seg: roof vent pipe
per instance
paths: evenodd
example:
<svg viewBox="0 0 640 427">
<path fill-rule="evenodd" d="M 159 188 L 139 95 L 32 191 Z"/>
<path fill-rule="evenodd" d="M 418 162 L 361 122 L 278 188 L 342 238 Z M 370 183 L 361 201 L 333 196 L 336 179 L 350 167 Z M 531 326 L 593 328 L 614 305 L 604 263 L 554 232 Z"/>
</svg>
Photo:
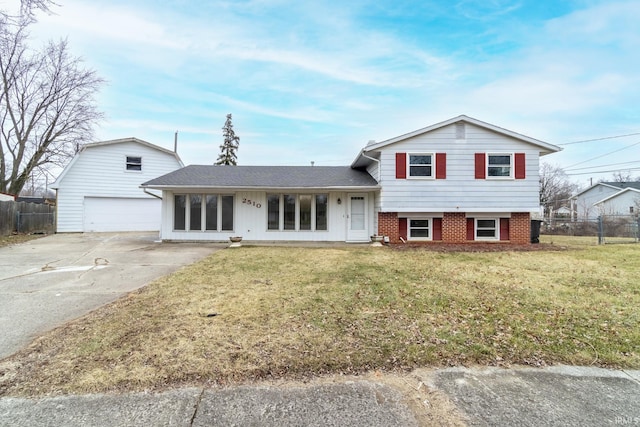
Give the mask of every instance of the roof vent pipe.
<svg viewBox="0 0 640 427">
<path fill-rule="evenodd" d="M 315 163 L 314 161 L 311 161 L 311 166 L 313 167 Z"/>
<path fill-rule="evenodd" d="M 178 136 L 178 131 L 176 130 L 174 137 L 174 152 L 177 153 Z"/>
</svg>

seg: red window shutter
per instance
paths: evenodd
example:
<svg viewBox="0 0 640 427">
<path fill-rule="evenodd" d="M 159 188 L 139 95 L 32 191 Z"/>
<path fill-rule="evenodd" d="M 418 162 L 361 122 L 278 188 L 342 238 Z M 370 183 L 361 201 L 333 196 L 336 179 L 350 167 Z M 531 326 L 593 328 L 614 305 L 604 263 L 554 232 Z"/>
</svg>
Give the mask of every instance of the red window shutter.
<svg viewBox="0 0 640 427">
<path fill-rule="evenodd" d="M 436 153 L 436 179 L 446 179 L 446 153 Z"/>
<path fill-rule="evenodd" d="M 510 240 L 509 235 L 509 230 L 510 222 L 509 218 L 501 218 L 500 221 L 500 240 Z"/>
<path fill-rule="evenodd" d="M 399 179 L 406 179 L 406 153 L 396 153 L 396 178 Z"/>
<path fill-rule="evenodd" d="M 475 220 L 472 218 L 467 218 L 467 240 L 475 240 Z"/>
<path fill-rule="evenodd" d="M 475 179 L 485 179 L 486 177 L 486 158 L 485 153 L 475 153 Z"/>
<path fill-rule="evenodd" d="M 398 221 L 399 227 L 398 234 L 400 238 L 407 240 L 407 218 L 399 218 L 399 223 Z"/>
<path fill-rule="evenodd" d="M 432 223 L 432 239 L 435 241 L 441 241 L 442 239 L 442 218 L 433 218 Z"/>
<path fill-rule="evenodd" d="M 515 153 L 515 179 L 525 179 L 526 175 L 525 153 Z"/>
</svg>

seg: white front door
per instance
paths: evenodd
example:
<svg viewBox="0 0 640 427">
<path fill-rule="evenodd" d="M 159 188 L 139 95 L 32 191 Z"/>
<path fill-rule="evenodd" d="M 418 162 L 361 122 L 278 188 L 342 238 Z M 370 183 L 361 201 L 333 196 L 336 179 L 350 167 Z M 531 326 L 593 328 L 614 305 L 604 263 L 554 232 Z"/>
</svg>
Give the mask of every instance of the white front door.
<svg viewBox="0 0 640 427">
<path fill-rule="evenodd" d="M 367 194 L 348 194 L 347 227 L 347 241 L 369 241 L 368 224 L 368 198 Z"/>
</svg>

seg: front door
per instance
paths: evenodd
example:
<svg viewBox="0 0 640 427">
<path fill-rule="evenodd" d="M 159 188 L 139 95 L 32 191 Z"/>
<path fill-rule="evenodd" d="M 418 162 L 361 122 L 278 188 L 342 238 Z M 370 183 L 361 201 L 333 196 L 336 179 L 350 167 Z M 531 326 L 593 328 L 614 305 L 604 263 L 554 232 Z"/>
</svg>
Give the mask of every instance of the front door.
<svg viewBox="0 0 640 427">
<path fill-rule="evenodd" d="M 347 237 L 347 241 L 369 241 L 368 224 L 368 198 L 367 194 L 355 194 L 348 194 L 348 203 L 347 222 L 348 226 Z"/>
</svg>

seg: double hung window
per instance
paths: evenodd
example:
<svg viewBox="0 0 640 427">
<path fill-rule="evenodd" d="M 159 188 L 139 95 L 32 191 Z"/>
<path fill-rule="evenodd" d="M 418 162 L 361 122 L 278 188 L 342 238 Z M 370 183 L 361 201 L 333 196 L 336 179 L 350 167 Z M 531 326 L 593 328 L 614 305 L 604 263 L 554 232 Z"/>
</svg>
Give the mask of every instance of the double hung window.
<svg viewBox="0 0 640 427">
<path fill-rule="evenodd" d="M 426 178 L 432 178 L 434 170 L 434 158 L 433 154 L 408 154 L 408 163 L 409 177 Z"/>
<path fill-rule="evenodd" d="M 504 177 L 508 178 L 512 177 L 512 169 L 513 171 L 512 163 L 513 159 L 511 154 L 487 154 L 487 177 Z"/>
<path fill-rule="evenodd" d="M 499 237 L 498 230 L 499 223 L 497 219 L 476 219 L 476 239 L 481 240 L 497 240 Z"/>
<path fill-rule="evenodd" d="M 408 224 L 408 237 L 413 240 L 423 240 L 430 239 L 430 219 L 409 219 Z"/>
</svg>

